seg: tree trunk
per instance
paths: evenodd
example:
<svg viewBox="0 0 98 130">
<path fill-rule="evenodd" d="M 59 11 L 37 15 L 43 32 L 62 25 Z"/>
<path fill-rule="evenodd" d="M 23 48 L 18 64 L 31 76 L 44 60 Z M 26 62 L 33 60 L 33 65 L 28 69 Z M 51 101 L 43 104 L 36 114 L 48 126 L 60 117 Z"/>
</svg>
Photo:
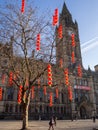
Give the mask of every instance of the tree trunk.
<svg viewBox="0 0 98 130">
<path fill-rule="evenodd" d="M 23 103 L 23 120 L 22 129 L 20 130 L 28 130 L 28 109 L 30 101 L 30 93 L 27 98 L 27 99 L 26 103 Z"/>
</svg>

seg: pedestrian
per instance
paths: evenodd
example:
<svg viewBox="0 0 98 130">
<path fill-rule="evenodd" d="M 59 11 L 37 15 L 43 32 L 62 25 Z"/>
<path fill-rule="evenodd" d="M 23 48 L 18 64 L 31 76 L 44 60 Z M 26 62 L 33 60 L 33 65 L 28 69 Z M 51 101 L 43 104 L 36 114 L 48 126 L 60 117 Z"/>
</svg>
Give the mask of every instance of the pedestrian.
<svg viewBox="0 0 98 130">
<path fill-rule="evenodd" d="M 95 115 L 94 117 L 93 115 L 93 121 L 95 124 L 96 119 Z"/>
<path fill-rule="evenodd" d="M 53 124 L 54 126 L 54 121 L 53 117 L 51 117 L 49 123 L 49 129 L 47 130 L 50 130 L 52 127 L 52 130 L 54 130 Z"/>
<path fill-rule="evenodd" d="M 56 127 L 56 117 L 57 116 L 53 115 L 54 124 Z"/>
</svg>

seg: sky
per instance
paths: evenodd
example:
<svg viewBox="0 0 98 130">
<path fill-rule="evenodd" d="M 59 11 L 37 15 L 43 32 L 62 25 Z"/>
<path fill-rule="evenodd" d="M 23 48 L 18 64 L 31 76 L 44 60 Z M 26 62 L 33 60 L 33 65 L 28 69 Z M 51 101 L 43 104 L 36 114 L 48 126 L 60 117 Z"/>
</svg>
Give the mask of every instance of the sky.
<svg viewBox="0 0 98 130">
<path fill-rule="evenodd" d="M 89 65 L 91 69 L 94 70 L 94 66 L 98 64 L 98 0 L 25 0 L 27 5 L 29 1 L 31 1 L 32 7 L 33 5 L 39 8 L 39 13 L 40 13 L 49 12 L 52 17 L 55 8 L 58 8 L 59 10 L 59 12 L 61 12 L 64 1 L 66 3 L 67 7 L 72 15 L 73 20 L 76 20 L 78 22 L 79 32 L 80 42 L 81 46 L 82 58 L 83 65 L 85 69 L 87 69 Z M 0 0 L 0 5 L 3 5 L 7 3 L 11 3 L 17 1 L 21 6 L 21 0 Z M 48 13 L 47 14 L 48 17 Z"/>
</svg>

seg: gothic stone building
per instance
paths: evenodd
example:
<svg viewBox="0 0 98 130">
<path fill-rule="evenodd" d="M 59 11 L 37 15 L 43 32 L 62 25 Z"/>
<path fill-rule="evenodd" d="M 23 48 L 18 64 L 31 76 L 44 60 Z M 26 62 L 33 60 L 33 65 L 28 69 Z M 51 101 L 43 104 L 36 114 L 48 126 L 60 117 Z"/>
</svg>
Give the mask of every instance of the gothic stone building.
<svg viewBox="0 0 98 130">
<path fill-rule="evenodd" d="M 59 87 L 59 96 L 57 100 L 56 98 L 55 91 L 51 89 L 54 93 L 53 98 L 53 106 L 49 108 L 49 95 L 45 96 L 43 92 L 42 88 L 40 88 L 38 93 L 38 89 L 36 86 L 35 92 L 36 98 L 32 100 L 31 98 L 31 100 L 29 108 L 29 118 L 32 119 L 38 119 L 40 115 L 42 119 L 48 119 L 51 114 L 51 113 L 56 115 L 58 119 L 69 119 L 73 116 L 77 115 L 79 119 L 80 118 L 90 118 L 94 115 L 98 115 L 98 69 L 98 65 L 95 66 L 95 71 L 92 71 L 89 67 L 88 70 L 85 70 L 82 64 L 82 61 L 80 43 L 78 29 L 78 25 L 76 21 L 74 22 L 70 13 L 66 6 L 66 4 L 64 3 L 61 14 L 60 13 L 59 20 L 59 24 L 62 24 L 63 30 L 63 38 L 59 39 L 57 35 L 57 30 L 58 26 L 56 29 L 56 64 L 52 65 L 53 73 L 54 76 L 55 74 L 54 84 L 59 84 L 58 89 Z M 20 105 L 17 102 L 17 89 L 16 89 L 12 87 L 7 87 L 7 84 L 2 84 L 0 81 L 0 85 L 3 89 L 3 99 L 0 103 L 0 118 L 12 118 L 12 117 L 16 118 L 20 118 L 22 110 Z M 68 68 L 70 69 L 70 73 L 69 77 L 71 84 L 73 97 L 72 102 L 69 101 L 68 96 L 67 88 L 65 84 L 64 77 L 60 67 L 59 66 L 60 59 L 62 59 L 64 68 Z M 77 61 L 73 64 L 72 65 L 71 58 L 72 47 L 71 42 L 71 34 L 74 33 L 76 46 L 74 47 L 75 57 L 75 61 Z M 77 76 L 77 65 L 81 63 L 82 69 L 82 77 Z M 44 75 L 42 78 L 41 76 L 41 81 L 42 85 L 46 79 Z M 43 61 L 37 61 L 40 63 Z"/>
</svg>

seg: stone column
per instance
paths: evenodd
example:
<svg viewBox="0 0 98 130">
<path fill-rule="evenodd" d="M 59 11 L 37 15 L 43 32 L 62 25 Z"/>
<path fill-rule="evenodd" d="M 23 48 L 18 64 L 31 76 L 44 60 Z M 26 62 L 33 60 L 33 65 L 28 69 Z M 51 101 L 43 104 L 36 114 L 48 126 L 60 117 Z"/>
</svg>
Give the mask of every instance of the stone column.
<svg viewBox="0 0 98 130">
<path fill-rule="evenodd" d="M 91 86 L 90 95 L 90 101 L 92 104 L 93 105 L 92 112 L 94 111 L 95 114 L 96 112 L 96 106 L 95 97 L 95 93 L 93 81 L 92 76 L 90 76 L 89 79 L 90 79 L 89 84 L 90 88 Z"/>
</svg>

